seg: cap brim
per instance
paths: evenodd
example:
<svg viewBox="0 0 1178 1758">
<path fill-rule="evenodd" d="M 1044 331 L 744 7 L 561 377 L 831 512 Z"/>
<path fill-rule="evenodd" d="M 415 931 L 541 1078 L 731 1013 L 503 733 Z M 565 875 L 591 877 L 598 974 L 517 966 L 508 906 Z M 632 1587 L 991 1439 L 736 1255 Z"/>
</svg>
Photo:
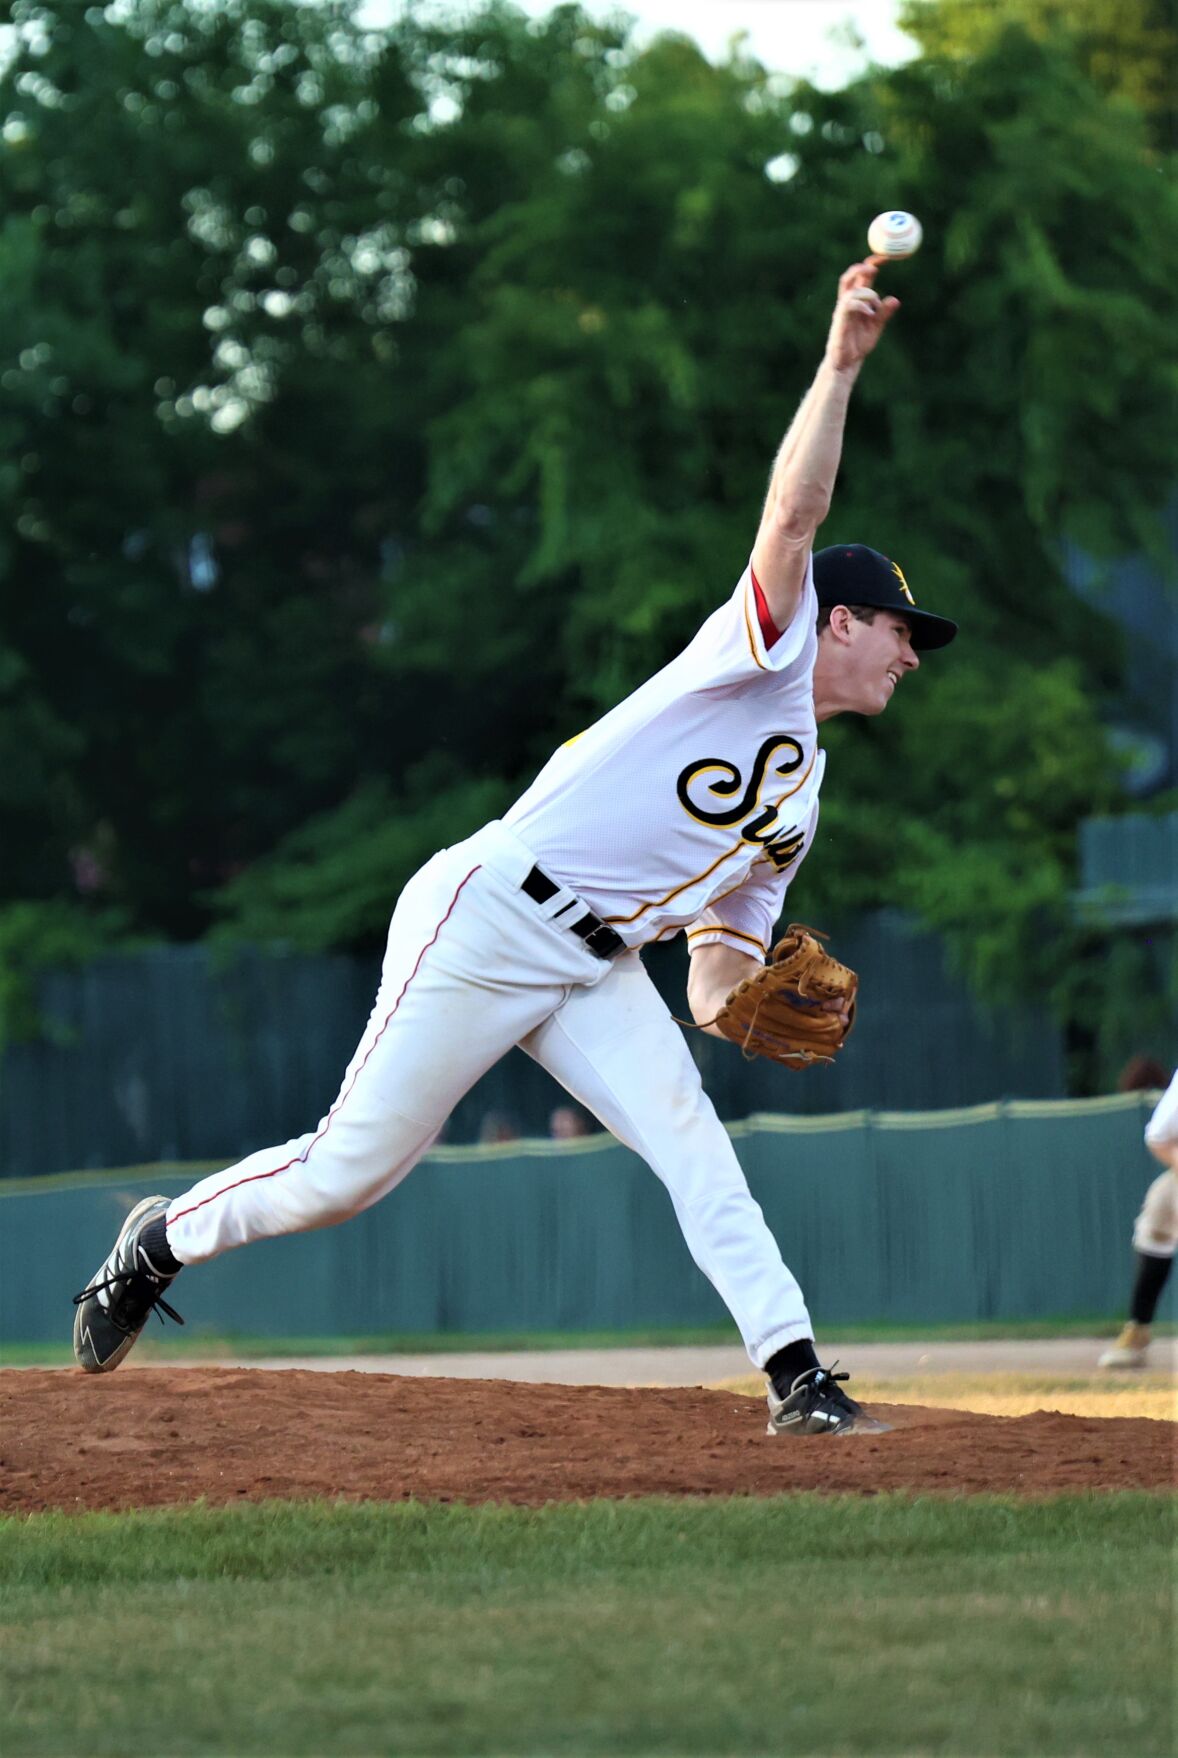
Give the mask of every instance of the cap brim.
<svg viewBox="0 0 1178 1758">
<path fill-rule="evenodd" d="M 954 640 L 958 632 L 958 625 L 952 620 L 927 612 L 902 606 L 898 608 L 896 614 L 902 615 L 911 625 L 911 644 L 916 651 L 926 651 L 945 647 Z"/>
</svg>

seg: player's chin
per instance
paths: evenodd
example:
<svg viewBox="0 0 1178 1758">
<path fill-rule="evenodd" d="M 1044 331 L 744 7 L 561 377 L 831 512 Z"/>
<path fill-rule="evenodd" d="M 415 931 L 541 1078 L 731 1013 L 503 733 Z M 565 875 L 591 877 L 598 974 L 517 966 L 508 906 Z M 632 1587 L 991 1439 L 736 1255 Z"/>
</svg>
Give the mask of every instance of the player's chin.
<svg viewBox="0 0 1178 1758">
<path fill-rule="evenodd" d="M 892 687 L 886 684 L 863 703 L 860 711 L 864 716 L 874 717 L 883 713 L 888 706 L 892 695 Z"/>
</svg>

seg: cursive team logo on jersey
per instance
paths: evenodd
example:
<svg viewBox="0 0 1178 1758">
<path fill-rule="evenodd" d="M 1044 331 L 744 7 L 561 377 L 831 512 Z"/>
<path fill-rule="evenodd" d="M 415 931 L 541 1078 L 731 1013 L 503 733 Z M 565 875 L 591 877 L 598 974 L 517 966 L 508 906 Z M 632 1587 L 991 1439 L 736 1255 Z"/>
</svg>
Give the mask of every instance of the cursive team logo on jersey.
<svg viewBox="0 0 1178 1758">
<path fill-rule="evenodd" d="M 749 841 L 762 841 L 765 855 L 778 872 L 784 871 L 797 859 L 805 845 L 805 832 L 795 827 L 784 835 L 778 833 L 762 838 L 751 837 Z"/>
<path fill-rule="evenodd" d="M 779 872 L 796 860 L 804 844 L 804 833 L 795 826 L 783 834 L 778 824 L 780 804 L 762 805 L 761 794 L 767 778 L 788 778 L 803 766 L 805 752 L 798 741 L 788 735 L 774 734 L 765 740 L 756 754 L 747 783 L 737 765 L 726 759 L 710 758 L 691 763 L 679 774 L 676 789 L 681 806 L 698 822 L 724 828 L 740 827 L 741 840 L 761 847 Z"/>
</svg>

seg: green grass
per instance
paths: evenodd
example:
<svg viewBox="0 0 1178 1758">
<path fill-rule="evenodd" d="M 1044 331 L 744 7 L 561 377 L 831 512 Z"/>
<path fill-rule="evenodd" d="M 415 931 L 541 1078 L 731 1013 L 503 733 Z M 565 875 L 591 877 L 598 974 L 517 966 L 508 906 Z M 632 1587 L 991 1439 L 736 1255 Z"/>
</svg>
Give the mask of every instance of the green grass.
<svg viewBox="0 0 1178 1758">
<path fill-rule="evenodd" d="M 1171 1554 L 1175 1505 L 1165 1498 L 1127 1494 L 1037 1501 L 786 1497 L 769 1500 L 602 1502 L 534 1510 L 407 1505 L 283 1505 L 0 1521 L 0 1750 L 8 1758 L 47 1754 L 472 1754 L 944 1754 L 1076 1758 L 1112 1752 L 1143 1758 L 1173 1750 Z"/>
<path fill-rule="evenodd" d="M 162 1340 L 147 1332 L 135 1350 L 139 1362 L 149 1357 L 165 1365 L 169 1360 L 230 1354 L 244 1358 L 387 1354 L 476 1353 L 685 1346 L 739 1346 L 739 1338 L 730 1325 L 710 1327 L 596 1331 L 469 1333 L 397 1333 L 344 1337 L 260 1337 L 208 1330 L 169 1331 Z M 820 1335 L 834 1337 L 841 1343 L 904 1341 L 973 1341 L 1114 1335 L 1124 1322 L 1123 1314 L 942 1324 L 933 1322 L 840 1324 L 822 1321 Z M 58 1366 L 73 1360 L 72 1348 L 67 1338 L 54 1342 L 0 1341 L 0 1367 Z M 1160 1321 L 1153 1326 L 1155 1336 L 1172 1335 L 1178 1326 Z"/>
</svg>

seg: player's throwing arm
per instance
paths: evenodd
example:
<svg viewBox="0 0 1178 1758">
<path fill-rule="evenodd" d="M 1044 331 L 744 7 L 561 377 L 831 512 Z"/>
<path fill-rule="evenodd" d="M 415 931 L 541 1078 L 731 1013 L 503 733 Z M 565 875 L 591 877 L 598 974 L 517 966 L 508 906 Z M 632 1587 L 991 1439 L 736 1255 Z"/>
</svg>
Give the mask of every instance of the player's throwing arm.
<svg viewBox="0 0 1178 1758">
<path fill-rule="evenodd" d="M 180 1272 L 255 1241 L 345 1221 L 391 1193 L 419 1162 L 462 1095 L 514 1045 L 520 1046 L 662 1180 L 692 1259 L 725 1301 L 753 1363 L 767 1374 L 771 1433 L 809 1436 L 878 1427 L 819 1361 L 804 1297 L 751 1193 L 731 1140 L 707 1097 L 686 1040 L 642 965 L 644 947 L 685 932 L 691 956 L 688 1001 L 694 1020 L 754 1053 L 803 1069 L 838 1055 L 855 1016 L 857 980 L 810 929 L 776 933 L 790 882 L 813 844 L 825 764 L 817 728 L 837 713 L 881 714 L 928 650 L 952 641 L 956 625 L 920 608 L 897 562 L 857 542 L 812 551 L 830 507 L 853 385 L 900 305 L 877 290 L 878 258 L 854 262 L 840 278 L 823 354 L 812 384 L 778 450 L 748 563 L 734 556 L 735 584 L 682 651 L 575 740 L 561 745 L 505 816 L 434 856 L 407 884 L 393 911 L 376 1005 L 334 1102 L 317 1126 L 213 1174 L 175 1198 L 146 1198 L 127 1218 L 109 1254 L 77 1299 L 75 1356 L 89 1373 L 116 1368 Z"/>
</svg>

